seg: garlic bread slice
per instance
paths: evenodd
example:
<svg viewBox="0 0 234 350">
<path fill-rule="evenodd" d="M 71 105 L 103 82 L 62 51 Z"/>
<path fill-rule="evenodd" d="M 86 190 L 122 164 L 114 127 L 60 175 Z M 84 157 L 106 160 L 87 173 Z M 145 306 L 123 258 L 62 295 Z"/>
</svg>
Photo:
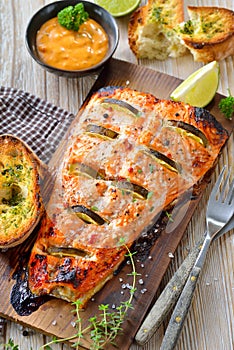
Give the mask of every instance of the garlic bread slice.
<svg viewBox="0 0 234 350">
<path fill-rule="evenodd" d="M 40 194 L 39 175 L 39 160 L 32 151 L 26 144 L 16 137 L 4 134 L 6 135 L 0 135 L 0 248 L 9 248 L 17 245 L 23 242 L 31 233 L 41 218 L 43 211 L 43 206 Z"/>
</svg>

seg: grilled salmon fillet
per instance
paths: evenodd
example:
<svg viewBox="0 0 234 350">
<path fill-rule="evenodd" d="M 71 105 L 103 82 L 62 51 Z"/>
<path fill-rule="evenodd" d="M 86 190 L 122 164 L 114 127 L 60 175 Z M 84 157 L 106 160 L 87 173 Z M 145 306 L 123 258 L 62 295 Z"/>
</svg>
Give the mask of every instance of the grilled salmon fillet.
<svg viewBox="0 0 234 350">
<path fill-rule="evenodd" d="M 81 300 L 84 306 L 91 296 L 98 291 L 112 275 L 124 258 L 127 247 L 119 243 L 124 241 L 129 247 L 135 239 L 155 222 L 159 214 L 183 193 L 201 180 L 206 173 L 212 166 L 228 136 L 227 132 L 208 111 L 178 102 L 159 99 L 152 95 L 127 88 L 109 87 L 100 90 L 93 94 L 89 101 L 79 114 L 71 130 L 71 136 L 64 152 L 63 160 L 59 168 L 54 188 L 38 236 L 31 253 L 29 264 L 29 286 L 32 292 L 38 295 L 47 294 L 70 301 Z"/>
</svg>

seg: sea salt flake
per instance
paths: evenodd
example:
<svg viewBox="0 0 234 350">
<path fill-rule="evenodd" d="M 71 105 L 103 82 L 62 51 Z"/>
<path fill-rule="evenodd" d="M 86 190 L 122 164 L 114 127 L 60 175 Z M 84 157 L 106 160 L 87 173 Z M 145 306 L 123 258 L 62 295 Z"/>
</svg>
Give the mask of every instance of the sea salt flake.
<svg viewBox="0 0 234 350">
<path fill-rule="evenodd" d="M 147 292 L 147 289 L 145 288 L 141 290 L 141 294 L 145 294 L 143 293 Z"/>
</svg>

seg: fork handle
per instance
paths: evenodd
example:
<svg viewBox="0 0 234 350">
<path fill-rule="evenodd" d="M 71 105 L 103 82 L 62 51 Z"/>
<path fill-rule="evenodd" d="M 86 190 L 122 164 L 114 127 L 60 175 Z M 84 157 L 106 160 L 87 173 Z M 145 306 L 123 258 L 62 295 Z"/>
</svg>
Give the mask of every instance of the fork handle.
<svg viewBox="0 0 234 350">
<path fill-rule="evenodd" d="M 181 293 L 201 249 L 204 239 L 203 237 L 194 247 L 185 259 L 166 286 L 162 292 L 147 316 L 142 325 L 135 336 L 135 340 L 139 345 L 143 345 L 151 338 L 154 333 L 159 327 L 169 312 L 175 304 Z"/>
<path fill-rule="evenodd" d="M 189 277 L 186 283 L 172 315 L 166 331 L 161 345 L 160 350 L 173 350 L 176 344 L 183 327 L 183 325 L 190 307 L 197 282 L 199 275 L 201 271 L 201 267 L 194 266 L 190 273 Z"/>
<path fill-rule="evenodd" d="M 163 340 L 160 350 L 173 350 L 175 346 L 183 327 L 184 322 L 190 307 L 192 300 L 195 288 L 197 284 L 198 278 L 205 261 L 206 255 L 210 245 L 211 241 L 209 234 L 207 233 L 201 249 L 199 253 L 198 257 L 190 273 L 187 281 L 185 285 L 178 301 L 175 307 L 171 318 L 169 323 L 165 334 Z"/>
</svg>

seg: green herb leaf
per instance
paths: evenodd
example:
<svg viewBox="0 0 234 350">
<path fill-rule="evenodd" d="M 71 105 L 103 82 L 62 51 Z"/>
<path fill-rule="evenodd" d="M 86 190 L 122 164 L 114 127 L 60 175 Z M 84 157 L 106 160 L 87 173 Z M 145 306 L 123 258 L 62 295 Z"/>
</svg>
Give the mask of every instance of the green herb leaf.
<svg viewBox="0 0 234 350">
<path fill-rule="evenodd" d="M 4 349 L 7 350 L 19 350 L 19 346 L 14 344 L 14 342 L 12 338 L 10 338 L 7 344 L 4 344 Z"/>
<path fill-rule="evenodd" d="M 154 166 L 151 164 L 149 164 L 150 172 L 153 173 L 154 171 Z"/>
<path fill-rule="evenodd" d="M 53 350 L 50 346 L 46 345 L 45 348 L 45 350 Z"/>
<path fill-rule="evenodd" d="M 230 119 L 232 118 L 234 111 L 234 98 L 231 94 L 231 92 L 229 88 L 228 90 L 229 96 L 225 98 L 221 99 L 218 106 L 221 112 L 224 114 L 225 118 Z"/>
<path fill-rule="evenodd" d="M 98 211 L 99 210 L 97 206 L 93 206 L 92 205 L 91 210 L 95 211 Z"/>
<path fill-rule="evenodd" d="M 173 222 L 175 220 L 172 218 L 172 214 L 167 212 L 168 211 L 165 212 L 167 217 L 168 217 L 169 221 Z"/>
<path fill-rule="evenodd" d="M 69 6 L 60 11 L 57 16 L 58 17 L 58 21 L 60 25 L 70 30 L 78 31 L 81 24 L 82 24 L 89 18 L 89 14 L 84 10 L 84 5 L 81 3 L 79 3 L 74 6 Z"/>
<path fill-rule="evenodd" d="M 154 193 L 155 192 L 150 191 L 147 196 L 147 199 L 151 199 Z"/>
</svg>

